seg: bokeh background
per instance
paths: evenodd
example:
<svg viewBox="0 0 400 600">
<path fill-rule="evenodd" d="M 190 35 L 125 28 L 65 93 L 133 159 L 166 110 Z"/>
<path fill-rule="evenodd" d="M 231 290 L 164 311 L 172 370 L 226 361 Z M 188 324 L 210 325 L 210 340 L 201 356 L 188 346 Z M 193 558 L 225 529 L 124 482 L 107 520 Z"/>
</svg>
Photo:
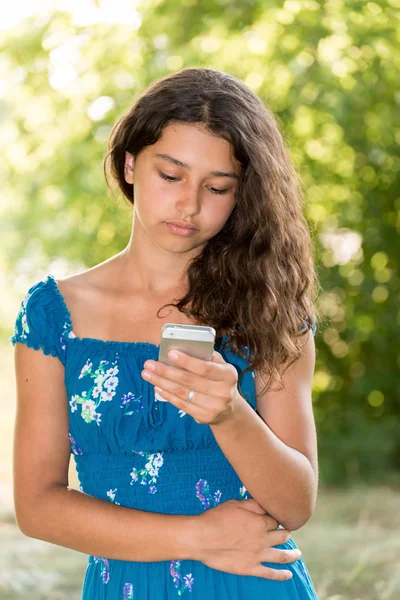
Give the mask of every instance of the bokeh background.
<svg viewBox="0 0 400 600">
<path fill-rule="evenodd" d="M 12 1 L 2 12 L 0 28 L 0 281 L 3 291 L 0 297 L 0 529 L 0 599 L 79 599 L 86 559 L 83 554 L 24 536 L 15 525 L 12 502 L 12 439 L 15 411 L 15 387 L 12 346 L 9 342 L 20 302 L 30 286 L 49 272 L 59 278 L 92 266 L 121 251 L 128 243 L 132 218 L 124 203 L 107 192 L 102 165 L 111 126 L 151 81 L 187 66 L 207 66 L 226 71 L 243 80 L 274 111 L 303 183 L 306 213 L 315 247 L 315 260 L 322 287 L 319 304 L 323 320 L 316 334 L 317 357 L 313 388 L 313 401 L 318 434 L 321 490 L 313 519 L 293 535 L 306 561 L 321 600 L 394 600 L 400 598 L 400 549 L 399 522 L 400 490 L 399 265 L 400 195 L 399 174 L 400 112 L 400 0 L 363 1 L 315 0 L 155 0 Z M 71 487 L 78 487 L 71 463 Z"/>
</svg>

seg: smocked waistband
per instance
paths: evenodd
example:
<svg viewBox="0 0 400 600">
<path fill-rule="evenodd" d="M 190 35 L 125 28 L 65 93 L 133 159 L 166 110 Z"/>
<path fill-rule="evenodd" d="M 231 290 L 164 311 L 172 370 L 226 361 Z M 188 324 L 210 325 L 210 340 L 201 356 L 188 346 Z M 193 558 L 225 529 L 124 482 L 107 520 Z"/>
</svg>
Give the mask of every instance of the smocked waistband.
<svg viewBox="0 0 400 600">
<path fill-rule="evenodd" d="M 142 510 L 172 514 L 197 514 L 220 503 L 229 499 L 242 499 L 251 497 L 243 485 L 234 469 L 219 448 L 177 452 L 134 452 L 130 455 L 91 454 L 75 456 L 81 490 L 86 493 L 119 504 Z"/>
</svg>

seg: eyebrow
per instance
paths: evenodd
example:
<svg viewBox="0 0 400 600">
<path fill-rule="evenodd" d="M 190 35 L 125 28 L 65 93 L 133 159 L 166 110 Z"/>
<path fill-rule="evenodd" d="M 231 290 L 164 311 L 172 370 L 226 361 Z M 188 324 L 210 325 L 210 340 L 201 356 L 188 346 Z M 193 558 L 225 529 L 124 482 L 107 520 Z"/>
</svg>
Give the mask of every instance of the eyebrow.
<svg viewBox="0 0 400 600">
<path fill-rule="evenodd" d="M 157 153 L 156 156 L 160 158 L 168 161 L 180 167 L 187 168 L 185 169 L 191 170 L 191 166 L 167 154 L 163 154 Z M 234 179 L 239 180 L 239 176 L 234 172 L 212 171 L 208 174 L 217 177 L 229 177 Z"/>
</svg>

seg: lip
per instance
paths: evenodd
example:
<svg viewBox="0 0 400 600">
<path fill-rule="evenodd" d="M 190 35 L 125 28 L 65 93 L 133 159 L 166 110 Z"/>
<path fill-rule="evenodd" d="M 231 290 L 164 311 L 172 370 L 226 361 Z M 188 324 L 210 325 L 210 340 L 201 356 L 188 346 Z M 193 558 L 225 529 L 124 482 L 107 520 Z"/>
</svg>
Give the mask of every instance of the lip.
<svg viewBox="0 0 400 600">
<path fill-rule="evenodd" d="M 183 236 L 190 236 L 194 235 L 197 231 L 196 229 L 190 228 L 183 228 L 173 223 L 167 223 L 167 228 L 168 226 L 169 231 L 175 234 Z"/>
<path fill-rule="evenodd" d="M 186 223 L 182 221 L 178 221 L 174 222 L 166 222 L 169 224 L 173 225 L 182 229 L 187 229 L 196 230 L 196 228 L 192 225 L 188 223 Z"/>
</svg>

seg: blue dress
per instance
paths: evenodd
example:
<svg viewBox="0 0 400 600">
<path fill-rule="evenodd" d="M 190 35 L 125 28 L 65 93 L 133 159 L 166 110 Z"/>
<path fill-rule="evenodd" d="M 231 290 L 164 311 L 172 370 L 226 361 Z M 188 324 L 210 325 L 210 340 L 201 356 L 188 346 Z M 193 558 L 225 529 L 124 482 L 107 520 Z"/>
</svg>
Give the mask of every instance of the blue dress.
<svg viewBox="0 0 400 600">
<path fill-rule="evenodd" d="M 76 463 L 81 492 L 109 502 L 141 510 L 169 514 L 195 515 L 230 499 L 240 500 L 252 497 L 219 447 L 209 425 L 197 423 L 192 417 L 168 402 L 158 402 L 154 395 L 154 386 L 140 377 L 146 359 L 158 360 L 159 346 L 145 342 L 120 342 L 78 337 L 74 334 L 70 314 L 54 277 L 49 274 L 29 289 L 20 306 L 11 343 L 19 342 L 58 358 L 65 367 L 65 384 L 68 398 L 70 446 Z M 317 595 L 303 558 L 288 564 L 262 562 L 264 566 L 293 571 L 293 577 L 286 581 L 275 581 L 253 576 L 238 575 L 211 568 L 196 560 L 173 560 L 150 562 L 125 561 L 89 555 L 82 590 L 82 600 L 176 600 L 182 596 L 192 600 L 316 600 Z M 254 372 L 249 370 L 243 377 L 240 393 L 252 407 L 256 410 Z M 216 348 L 240 373 L 247 365 L 247 361 L 234 353 L 229 349 Z M 291 539 L 275 548 L 296 549 L 296 543 Z M 315 321 L 311 328 L 315 336 Z"/>
</svg>

